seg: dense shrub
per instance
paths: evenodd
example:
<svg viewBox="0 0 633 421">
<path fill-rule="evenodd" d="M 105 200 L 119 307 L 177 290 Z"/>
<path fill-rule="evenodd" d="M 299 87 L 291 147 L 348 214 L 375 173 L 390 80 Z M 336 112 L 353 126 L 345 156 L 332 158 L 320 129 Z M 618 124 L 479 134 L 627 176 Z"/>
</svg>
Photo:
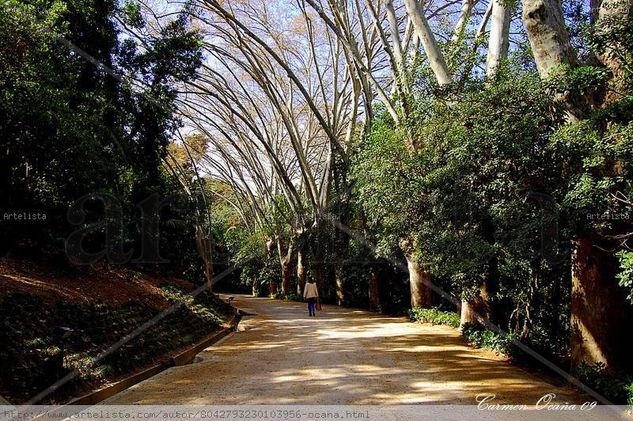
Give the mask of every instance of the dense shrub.
<svg viewBox="0 0 633 421">
<path fill-rule="evenodd" d="M 473 346 L 492 350 L 510 357 L 515 357 L 520 354 L 520 353 L 514 342 L 517 338 L 514 334 L 508 334 L 498 333 L 477 324 L 465 324 L 462 329 L 462 333 L 467 342 Z"/>
<path fill-rule="evenodd" d="M 436 325 L 445 325 L 457 328 L 460 324 L 460 315 L 454 312 L 442 311 L 436 308 L 417 308 L 408 309 L 408 315 L 411 320 Z"/>
<path fill-rule="evenodd" d="M 264 256 L 256 256 L 244 263 L 241 268 L 239 282 L 240 280 L 239 288 L 245 292 L 254 292 L 256 296 L 264 297 L 269 295 L 269 285 L 274 282 L 280 284 L 280 272 L 278 259 L 272 258 L 268 258 Z"/>
</svg>

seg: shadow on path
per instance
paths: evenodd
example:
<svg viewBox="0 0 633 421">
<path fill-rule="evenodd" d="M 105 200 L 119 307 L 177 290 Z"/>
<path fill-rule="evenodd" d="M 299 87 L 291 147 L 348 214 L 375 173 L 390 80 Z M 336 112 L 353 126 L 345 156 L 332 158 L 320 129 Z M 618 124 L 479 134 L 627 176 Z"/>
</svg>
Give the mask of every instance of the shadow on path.
<svg viewBox="0 0 633 421">
<path fill-rule="evenodd" d="M 358 310 L 324 306 L 316 318 L 308 318 L 304 304 L 238 295 L 233 304 L 254 316 L 244 316 L 238 331 L 200 354 L 193 365 L 172 368 L 109 399 L 105 404 L 403 404 L 419 403 L 440 404 L 475 404 L 477 394 L 496 394 L 495 403 L 534 404 L 546 393 L 555 393 L 559 402 L 581 402 L 588 400 L 572 388 L 555 386 L 533 374 L 511 365 L 491 352 L 472 348 L 464 344 L 458 332 L 452 328 L 411 323 L 404 319 L 381 316 Z"/>
</svg>

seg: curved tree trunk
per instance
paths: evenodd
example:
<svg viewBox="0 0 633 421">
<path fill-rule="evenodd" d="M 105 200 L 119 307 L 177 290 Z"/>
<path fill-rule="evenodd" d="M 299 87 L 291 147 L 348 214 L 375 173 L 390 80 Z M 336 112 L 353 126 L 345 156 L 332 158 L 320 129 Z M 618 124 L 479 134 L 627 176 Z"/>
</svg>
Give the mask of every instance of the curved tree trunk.
<svg viewBox="0 0 633 421">
<path fill-rule="evenodd" d="M 565 26 L 562 8 L 559 0 L 523 0 L 523 19 L 538 71 L 541 79 L 547 79 L 552 72 L 563 66 L 577 67 L 578 59 L 570 41 L 569 35 Z M 568 120 L 577 121 L 587 116 L 590 105 L 593 99 L 587 96 L 570 93 L 556 95 L 557 99 L 566 105 Z"/>
<path fill-rule="evenodd" d="M 452 43 L 455 43 L 461 40 L 464 34 L 470 18 L 475 2 L 474 0 L 462 0 L 462 6 L 459 17 L 452 35 L 451 40 Z"/>
<path fill-rule="evenodd" d="M 423 6 L 416 0 L 403 0 L 409 17 L 413 23 L 417 35 L 423 46 L 430 66 L 436 77 L 438 84 L 445 85 L 451 82 L 452 78 L 444 57 L 425 16 Z"/>
</svg>

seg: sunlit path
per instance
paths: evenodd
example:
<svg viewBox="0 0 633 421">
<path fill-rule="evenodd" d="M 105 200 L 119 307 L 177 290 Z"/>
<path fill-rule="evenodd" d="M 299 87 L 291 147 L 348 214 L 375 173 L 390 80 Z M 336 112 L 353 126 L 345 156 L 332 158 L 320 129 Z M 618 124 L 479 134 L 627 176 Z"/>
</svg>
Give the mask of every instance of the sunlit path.
<svg viewBox="0 0 633 421">
<path fill-rule="evenodd" d="M 555 393 L 560 401 L 580 401 L 582 397 L 572 389 L 553 385 L 535 375 L 511 365 L 487 351 L 474 349 L 464 344 L 456 330 L 445 327 L 414 324 L 400 318 L 384 317 L 363 311 L 325 306 L 316 319 L 308 318 L 303 304 L 242 296 L 237 296 L 236 305 L 257 315 L 244 318 L 238 331 L 217 345 L 202 352 L 194 364 L 170 369 L 117 395 L 105 402 L 109 404 L 386 404 L 407 403 L 474 404 L 477 394 L 496 394 L 496 402 L 533 404 L 546 393 Z"/>
</svg>

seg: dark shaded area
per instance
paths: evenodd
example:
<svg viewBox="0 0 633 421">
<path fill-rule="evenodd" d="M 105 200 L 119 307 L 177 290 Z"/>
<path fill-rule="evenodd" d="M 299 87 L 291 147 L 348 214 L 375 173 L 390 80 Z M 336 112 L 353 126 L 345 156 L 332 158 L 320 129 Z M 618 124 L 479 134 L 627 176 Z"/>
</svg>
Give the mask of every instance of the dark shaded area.
<svg viewBox="0 0 633 421">
<path fill-rule="evenodd" d="M 0 333 L 0 365 L 3 375 L 0 379 L 0 393 L 14 403 L 24 402 L 38 394 L 75 369 L 80 370 L 76 377 L 45 398 L 44 402 L 63 402 L 94 389 L 105 382 L 110 382 L 165 359 L 173 352 L 206 337 L 233 313 L 233 309 L 206 290 L 193 298 L 186 297 L 192 291 L 170 284 L 163 284 L 160 289 L 172 307 L 160 308 L 139 299 L 116 305 L 97 302 L 72 302 L 60 300 L 51 301 L 37 296 L 19 292 L 6 295 L 0 299 L 0 319 L 3 323 Z M 114 345 L 131 333 L 134 337 L 119 346 Z M 109 350 L 113 352 L 96 362 L 98 355 Z"/>
</svg>

